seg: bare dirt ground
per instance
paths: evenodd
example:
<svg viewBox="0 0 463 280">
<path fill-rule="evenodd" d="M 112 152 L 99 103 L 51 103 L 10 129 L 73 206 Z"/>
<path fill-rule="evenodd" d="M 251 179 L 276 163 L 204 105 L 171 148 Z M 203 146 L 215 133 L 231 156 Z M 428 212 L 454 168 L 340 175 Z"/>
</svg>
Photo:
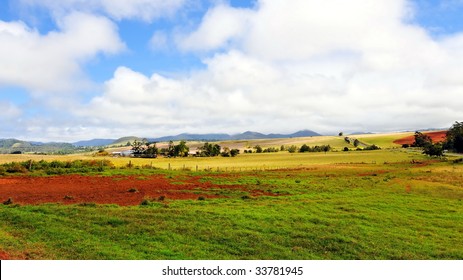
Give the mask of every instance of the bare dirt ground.
<svg viewBox="0 0 463 280">
<path fill-rule="evenodd" d="M 442 142 L 445 140 L 447 131 L 436 131 L 434 132 L 425 132 L 424 134 L 430 136 L 433 142 L 434 143 Z M 405 144 L 413 144 L 415 139 L 414 140 L 414 135 L 413 135 L 398 139 L 393 142 L 396 144 L 402 145 Z"/>
<path fill-rule="evenodd" d="M 0 260 L 9 260 L 10 258 L 8 254 L 6 252 L 0 251 Z"/>
<path fill-rule="evenodd" d="M 217 190 L 226 189 L 240 191 L 248 191 L 252 195 L 258 196 L 263 195 L 271 195 L 258 190 L 245 190 L 242 186 L 216 185 L 209 182 L 201 182 L 199 177 L 187 177 L 179 179 L 168 179 L 161 175 L 143 176 L 113 176 L 109 177 L 99 176 L 63 175 L 64 176 L 41 177 L 34 177 L 28 176 L 0 178 L 0 202 L 4 202 L 11 198 L 12 203 L 27 204 L 59 203 L 66 204 L 88 203 L 111 204 L 116 204 L 121 206 L 138 205 L 145 199 L 159 199 L 162 195 L 166 200 L 181 199 L 197 199 L 201 196 L 205 198 L 212 198 L 225 197 L 217 194 Z"/>
</svg>

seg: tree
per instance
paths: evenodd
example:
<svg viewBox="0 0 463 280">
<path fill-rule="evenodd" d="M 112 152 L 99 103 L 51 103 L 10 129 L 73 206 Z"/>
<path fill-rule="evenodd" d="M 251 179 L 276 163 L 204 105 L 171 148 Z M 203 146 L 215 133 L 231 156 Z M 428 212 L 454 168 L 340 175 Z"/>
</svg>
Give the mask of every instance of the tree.
<svg viewBox="0 0 463 280">
<path fill-rule="evenodd" d="M 141 141 L 135 140 L 134 141 L 132 144 L 132 150 L 134 155 L 137 156 L 141 155 L 145 151 L 145 147 L 143 146 L 146 144 Z"/>
<path fill-rule="evenodd" d="M 262 153 L 263 151 L 262 147 L 260 145 L 256 145 L 254 148 L 256 151 L 256 153 Z"/>
<path fill-rule="evenodd" d="M 159 150 L 156 145 L 156 142 L 151 142 L 153 143 L 148 142 L 147 141 L 145 150 L 143 153 L 142 157 L 154 158 L 158 156 Z"/>
<path fill-rule="evenodd" d="M 338 136 L 343 136 L 343 132 L 339 132 Z"/>
<path fill-rule="evenodd" d="M 456 121 L 453 125 L 448 131 L 446 135 L 446 140 L 443 146 L 447 149 L 452 150 L 458 153 L 463 153 L 463 122 L 460 122 Z"/>
<path fill-rule="evenodd" d="M 360 143 L 361 142 L 357 139 L 355 139 L 353 145 L 356 147 L 358 147 Z"/>
<path fill-rule="evenodd" d="M 233 157 L 237 156 L 240 152 L 240 150 L 238 149 L 231 149 L 230 151 L 230 155 Z"/>
<path fill-rule="evenodd" d="M 189 147 L 187 146 L 185 141 L 180 141 L 180 143 L 179 144 L 174 146 L 173 151 L 174 149 L 174 156 L 187 157 L 189 152 Z"/>
<path fill-rule="evenodd" d="M 443 155 L 443 147 L 441 143 L 436 143 L 438 144 L 431 144 L 424 147 L 423 154 L 425 154 L 431 156 L 442 157 Z"/>
<path fill-rule="evenodd" d="M 220 145 L 216 144 L 211 144 L 207 142 L 202 146 L 198 147 L 198 152 L 199 156 L 206 157 L 211 157 L 220 155 L 221 149 Z"/>
<path fill-rule="evenodd" d="M 287 149 L 289 153 L 294 153 L 298 150 L 297 146 L 293 145 L 289 146 L 291 147 L 287 147 L 289 148 Z"/>
<path fill-rule="evenodd" d="M 167 151 L 167 155 L 170 157 L 174 157 L 175 155 L 175 146 L 172 140 L 170 142 L 169 140 Z"/>
<path fill-rule="evenodd" d="M 224 147 L 222 152 L 221 155 L 221 156 L 226 157 L 230 157 L 230 149 L 228 147 Z"/>
<path fill-rule="evenodd" d="M 432 140 L 429 136 L 418 131 L 416 131 L 414 136 L 415 138 L 415 140 L 412 146 L 417 147 L 425 147 L 432 144 Z"/>
<path fill-rule="evenodd" d="M 304 152 L 308 152 L 310 151 L 310 147 L 308 146 L 309 145 L 303 144 L 299 150 L 299 152 L 303 153 Z"/>
<path fill-rule="evenodd" d="M 325 154 L 329 151 L 331 150 L 331 146 L 329 145 L 324 145 L 322 148 L 325 153 Z"/>
</svg>

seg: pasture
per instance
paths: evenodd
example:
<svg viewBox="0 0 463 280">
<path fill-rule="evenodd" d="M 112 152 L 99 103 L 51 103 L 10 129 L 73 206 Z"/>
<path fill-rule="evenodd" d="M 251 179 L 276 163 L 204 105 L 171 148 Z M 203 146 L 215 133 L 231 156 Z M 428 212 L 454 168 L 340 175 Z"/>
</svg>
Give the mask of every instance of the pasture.
<svg viewBox="0 0 463 280">
<path fill-rule="evenodd" d="M 0 175 L 0 200 L 5 201 L 11 196 L 12 204 L 0 205 L 0 257 L 14 259 L 463 259 L 463 165 L 456 155 L 443 160 L 429 158 L 412 149 L 391 148 L 377 151 L 353 151 L 349 152 L 242 154 L 234 158 L 163 158 L 153 159 L 109 158 L 115 165 L 97 173 L 50 176 L 39 172 L 23 175 Z M 58 156 L 41 156 L 44 160 L 105 159 L 88 155 Z M 4 161 L 38 159 L 31 155 L 9 155 Z M 101 193 L 110 193 L 99 201 Z M 370 141 L 387 141 L 379 137 Z M 22 197 L 14 191 L 22 190 Z M 127 168 L 129 160 L 133 166 Z"/>
</svg>

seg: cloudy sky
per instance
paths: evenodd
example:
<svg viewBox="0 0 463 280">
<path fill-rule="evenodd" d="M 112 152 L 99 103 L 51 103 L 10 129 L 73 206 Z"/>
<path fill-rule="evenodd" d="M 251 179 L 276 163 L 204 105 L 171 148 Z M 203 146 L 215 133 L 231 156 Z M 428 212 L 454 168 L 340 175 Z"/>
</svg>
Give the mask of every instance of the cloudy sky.
<svg viewBox="0 0 463 280">
<path fill-rule="evenodd" d="M 303 129 L 310 129 L 325 134 L 359 131 L 392 131 L 447 127 L 463 119 L 463 0 L 204 0 L 0 0 L 0 138 L 13 138 L 44 141 L 70 141 L 95 138 L 114 138 L 130 135 L 153 137 L 182 133 L 237 133 L 250 130 L 266 133 L 288 133 Z"/>
</svg>

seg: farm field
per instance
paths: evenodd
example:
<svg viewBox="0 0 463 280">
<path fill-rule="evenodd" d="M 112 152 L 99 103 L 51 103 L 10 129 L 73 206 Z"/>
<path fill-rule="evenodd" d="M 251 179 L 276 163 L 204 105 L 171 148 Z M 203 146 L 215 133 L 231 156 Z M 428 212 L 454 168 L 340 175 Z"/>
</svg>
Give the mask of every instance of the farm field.
<svg viewBox="0 0 463 280">
<path fill-rule="evenodd" d="M 136 159 L 130 158 L 95 158 L 88 155 L 61 156 L 53 159 L 65 160 L 83 159 L 110 160 L 115 165 L 96 172 L 66 174 L 59 172 L 53 175 L 38 171 L 23 175 L 7 174 L 0 176 L 0 199 L 8 203 L 0 205 L 0 258 L 5 259 L 457 259 L 463 259 L 463 165 L 457 156 L 448 156 L 446 160 L 432 159 L 413 149 L 392 148 L 375 151 L 363 151 L 291 154 L 284 152 L 268 154 L 242 154 L 234 158 Z M 28 159 L 26 155 L 18 155 L 13 160 L 20 161 Z M 131 169 L 126 167 L 129 160 L 132 165 Z"/>
</svg>

